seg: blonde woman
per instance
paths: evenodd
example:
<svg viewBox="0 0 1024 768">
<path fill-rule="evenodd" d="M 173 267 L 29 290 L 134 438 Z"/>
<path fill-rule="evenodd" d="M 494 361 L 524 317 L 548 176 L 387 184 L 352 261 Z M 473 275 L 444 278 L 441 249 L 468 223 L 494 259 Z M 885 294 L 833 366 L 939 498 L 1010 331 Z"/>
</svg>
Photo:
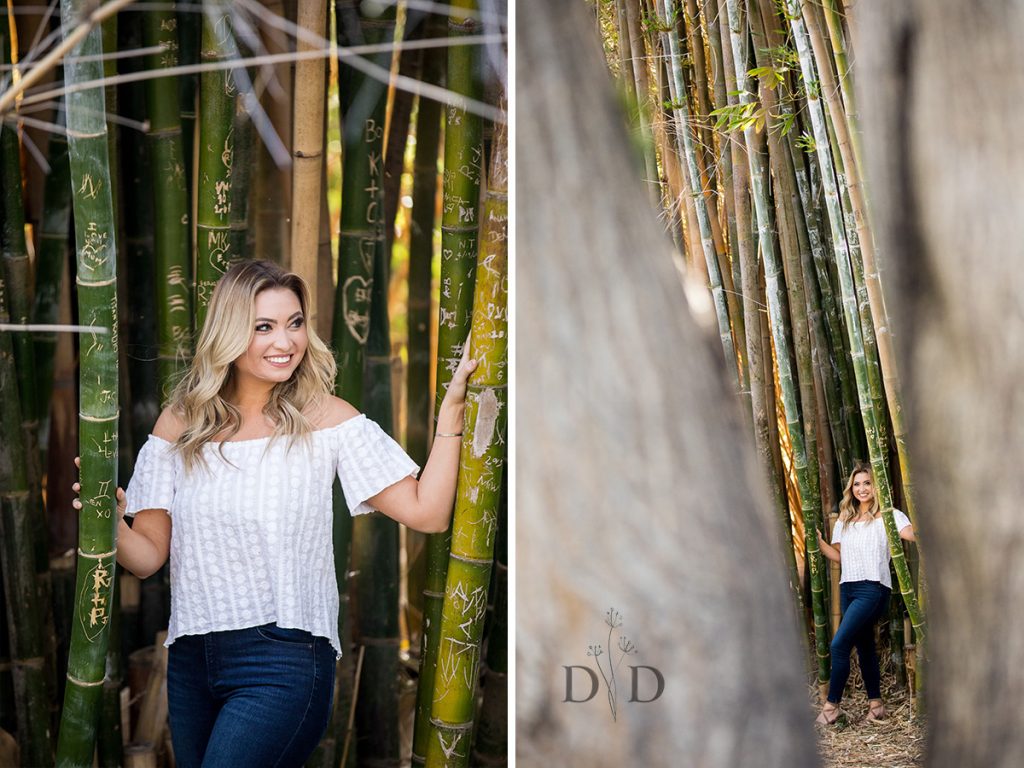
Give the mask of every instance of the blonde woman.
<svg viewBox="0 0 1024 768">
<path fill-rule="evenodd" d="M 850 656 L 852 649 L 856 647 L 869 704 L 867 720 L 874 721 L 884 719 L 886 712 L 880 693 L 880 672 L 874 637 L 874 624 L 887 613 L 891 592 L 890 553 L 870 465 L 857 462 L 846 485 L 840 505 L 840 515 L 832 535 L 832 544 L 826 543 L 818 531 L 818 542 L 825 556 L 841 565 L 840 594 L 843 617 L 831 643 L 831 674 L 827 700 L 815 722 L 829 726 L 841 716 L 839 705 L 850 671 Z M 915 541 L 915 534 L 908 518 L 899 510 L 893 509 L 895 521 L 901 539 Z"/>
<path fill-rule="evenodd" d="M 467 378 L 477 365 L 464 354 L 438 413 L 436 439 L 422 472 L 381 428 L 331 393 L 336 371 L 333 356 L 308 323 L 309 293 L 302 279 L 267 261 L 235 264 L 216 285 L 192 364 L 138 455 L 127 493 L 118 488 L 119 511 L 135 521 L 118 523 L 118 564 L 145 579 L 171 558 L 171 613 L 167 639 L 169 716 L 178 766 L 301 766 L 315 747 L 329 722 L 335 662 L 342 652 L 338 636 L 338 595 L 332 547 L 332 481 L 339 475 L 352 515 L 378 510 L 415 530 L 430 532 L 446 529 L 454 499 Z"/>
</svg>

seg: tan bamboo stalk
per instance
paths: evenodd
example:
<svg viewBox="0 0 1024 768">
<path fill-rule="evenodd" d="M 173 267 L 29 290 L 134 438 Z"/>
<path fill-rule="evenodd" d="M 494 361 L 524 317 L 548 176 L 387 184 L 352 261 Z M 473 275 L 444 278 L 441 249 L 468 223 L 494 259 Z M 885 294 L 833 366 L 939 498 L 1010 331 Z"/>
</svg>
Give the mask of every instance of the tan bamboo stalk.
<svg viewBox="0 0 1024 768">
<path fill-rule="evenodd" d="M 629 66 L 629 72 L 633 79 L 637 103 L 638 117 L 641 139 L 643 144 L 647 184 L 651 190 L 652 200 L 658 201 L 661 196 L 659 189 L 659 178 L 651 121 L 652 108 L 647 53 L 638 17 L 639 0 L 621 0 L 624 10 L 625 32 L 629 39 L 631 55 Z"/>
<path fill-rule="evenodd" d="M 292 147 L 291 239 L 291 270 L 304 278 L 312 286 L 318 285 L 317 269 L 323 156 L 325 58 L 298 60 L 295 65 Z M 319 40 L 326 38 L 327 0 L 299 0 L 297 10 L 297 27 Z M 311 292 L 310 322 L 317 324 L 319 315 L 317 290 Z M 318 45 L 299 34 L 297 38 L 297 52 L 318 49 Z"/>
</svg>

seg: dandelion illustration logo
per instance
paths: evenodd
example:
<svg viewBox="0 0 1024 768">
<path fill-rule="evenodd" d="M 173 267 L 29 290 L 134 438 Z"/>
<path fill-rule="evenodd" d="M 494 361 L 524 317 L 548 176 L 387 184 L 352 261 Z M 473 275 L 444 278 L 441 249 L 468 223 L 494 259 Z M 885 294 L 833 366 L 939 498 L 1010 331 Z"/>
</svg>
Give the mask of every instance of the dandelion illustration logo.
<svg viewBox="0 0 1024 768">
<path fill-rule="evenodd" d="M 593 658 L 597 669 L 596 674 L 590 666 L 564 665 L 566 696 L 562 703 L 583 703 L 595 698 L 602 680 L 606 688 L 607 698 L 613 721 L 618 721 L 618 693 L 619 679 L 617 673 L 625 657 L 638 654 L 637 647 L 632 640 L 620 631 L 623 621 L 622 614 L 613 607 L 605 613 L 604 622 L 608 628 L 606 644 L 592 643 L 587 647 L 587 656 Z M 660 671 L 652 666 L 626 664 L 631 673 L 631 694 L 628 702 L 650 703 L 658 699 L 664 691 L 665 681 Z M 656 691 L 651 698 L 641 698 L 638 693 L 639 683 L 638 673 L 643 668 L 654 675 L 657 685 Z M 580 670 L 588 676 L 592 689 L 585 698 L 574 698 L 573 683 L 573 670 Z"/>
</svg>

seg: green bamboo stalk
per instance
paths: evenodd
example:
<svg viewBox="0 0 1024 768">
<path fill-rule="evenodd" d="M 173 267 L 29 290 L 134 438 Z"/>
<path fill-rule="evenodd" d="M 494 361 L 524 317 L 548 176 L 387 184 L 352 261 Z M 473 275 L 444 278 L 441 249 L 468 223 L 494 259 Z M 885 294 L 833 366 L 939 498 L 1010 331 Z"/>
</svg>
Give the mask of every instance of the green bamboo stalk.
<svg viewBox="0 0 1024 768">
<path fill-rule="evenodd" d="M 503 478 L 492 582 L 494 595 L 487 628 L 485 632 L 486 654 L 483 697 L 477 722 L 472 761 L 474 765 L 491 766 L 502 766 L 507 764 L 507 718 L 508 714 L 507 685 L 507 613 L 508 609 L 507 576 L 507 473 Z"/>
<path fill-rule="evenodd" d="M 333 341 L 339 369 L 335 392 L 360 409 L 365 389 L 364 377 L 372 322 L 386 324 L 387 306 L 381 307 L 382 316 L 374 312 L 374 296 L 387 296 L 387 263 L 384 250 L 382 169 L 386 96 L 385 85 L 361 74 L 343 62 L 339 70 L 343 149 L 341 230 L 338 245 L 338 281 L 334 313 Z M 344 515 L 336 515 L 336 560 L 351 548 L 352 568 L 365 575 L 377 567 L 386 573 L 385 582 L 390 587 L 393 573 L 394 592 L 368 593 L 368 599 L 389 601 L 376 610 L 371 603 L 360 601 L 361 609 L 382 613 L 354 621 L 359 636 L 391 638 L 397 634 L 387 622 L 397 621 L 397 559 L 392 569 L 389 558 L 397 556 L 397 528 L 364 520 L 355 525 Z M 348 754 L 397 756 L 397 716 L 387 716 L 388 722 L 371 722 L 395 700 L 397 649 L 389 645 L 365 645 L 360 676 L 360 692 L 355 715 L 356 743 L 346 734 L 335 734 L 341 749 L 348 740 Z M 379 19 L 361 19 L 357 0 L 336 4 L 338 43 L 342 48 L 359 42 L 386 43 L 394 36 L 394 8 Z M 390 426 L 390 396 L 379 395 L 380 406 L 372 406 L 367 392 L 368 413 L 377 409 L 387 414 L 386 420 L 378 419 L 387 430 Z M 345 678 L 342 689 L 342 707 L 347 709 L 351 697 L 351 681 Z M 378 356 L 391 354 L 386 329 L 382 334 L 375 332 L 382 346 Z M 389 70 L 390 52 L 373 57 L 377 64 Z M 378 271 L 383 284 L 376 295 Z M 339 580 L 339 590 L 346 591 L 345 580 Z M 364 589 L 365 579 L 355 589 Z"/>
<path fill-rule="evenodd" d="M 427 458 L 432 423 L 430 413 L 431 399 L 430 372 L 433 331 L 431 327 L 431 289 L 437 209 L 439 144 L 441 136 L 441 105 L 436 101 L 421 97 L 418 102 L 415 127 L 416 147 L 413 165 L 413 180 L 409 254 L 408 339 L 408 362 L 406 370 L 406 448 L 410 456 L 422 466 Z M 409 530 L 407 534 L 407 550 L 418 553 L 410 558 L 407 574 L 407 589 L 410 612 L 422 618 L 426 583 L 427 551 L 425 535 Z M 424 82 L 439 85 L 443 77 L 444 53 L 441 49 L 428 49 L 424 54 L 422 74 Z M 442 17 L 434 16 L 425 23 L 424 38 L 433 39 L 444 34 Z"/>
<path fill-rule="evenodd" d="M 235 98 L 237 90 L 232 70 L 225 69 L 200 73 L 199 162 L 197 191 L 196 294 L 196 330 L 202 329 L 205 320 L 207 308 L 215 284 L 238 256 L 232 249 L 231 220 L 232 202 Z M 201 59 L 204 64 L 228 60 L 232 34 L 229 21 L 229 5 L 219 0 L 203 0 Z"/>
<path fill-rule="evenodd" d="M 146 81 L 146 96 L 150 124 L 149 139 L 152 168 L 157 169 L 154 175 L 156 287 L 156 305 L 158 328 L 158 370 L 161 407 L 165 404 L 170 392 L 192 355 L 192 292 L 189 213 L 186 168 L 188 164 L 183 150 L 181 107 L 179 101 L 179 84 L 174 77 L 155 77 Z M 147 67 L 155 71 L 178 65 L 178 17 L 171 9 L 157 9 L 143 14 L 143 40 L 147 47 L 160 47 L 162 51 L 146 56 Z"/>
<path fill-rule="evenodd" d="M 18 737 L 23 763 L 30 765 L 53 765 L 53 757 L 50 738 L 47 688 L 44 666 L 44 643 L 36 574 L 34 512 L 28 479 L 21 400 L 12 333 L 0 333 L 0 430 L 5 438 L 0 443 L 0 546 L 10 659 L 12 670 Z M 5 135 L 14 131 L 3 125 L 0 129 L 0 146 L 4 147 L 0 162 L 0 167 L 5 173 L 3 204 L 0 208 L 0 219 L 6 231 L 9 227 L 9 201 L 15 196 L 8 184 L 10 159 Z M 4 278 L 0 283 L 0 322 L 10 323 L 8 282 Z M 0 46 L 7 47 L 6 27 L 9 19 L 5 11 L 0 30 Z M 21 197 L 20 166 L 18 162 L 17 199 Z"/>
<path fill-rule="evenodd" d="M 181 130 L 181 144 L 184 163 L 187 196 L 189 201 L 187 210 L 191 211 L 191 196 L 194 189 L 193 167 L 196 125 L 196 100 L 199 82 L 199 77 L 196 73 L 177 77 L 179 93 L 178 101 Z M 194 0 L 175 0 L 176 8 L 179 62 L 185 65 L 198 63 L 201 44 L 201 14 L 196 10 Z"/>
<path fill-rule="evenodd" d="M 682 77 L 679 39 L 677 31 L 670 21 L 672 16 L 668 0 L 660 0 L 659 12 L 664 16 L 660 24 L 664 41 L 664 48 L 669 52 L 672 76 L 669 81 L 678 138 L 682 143 L 682 152 L 686 159 L 690 182 L 690 193 L 696 209 L 702 247 L 719 328 L 719 334 L 730 379 L 740 392 L 743 388 L 730 323 L 730 319 L 722 277 L 712 236 L 711 223 L 707 200 L 703 194 L 693 139 L 689 103 Z"/>
<path fill-rule="evenodd" d="M 435 404 L 436 415 L 461 356 L 471 325 L 478 245 L 482 147 L 482 119 L 468 111 L 449 105 L 445 111 L 443 194 L 441 237 L 441 263 Z M 430 718 L 438 656 L 443 593 L 447 575 L 451 536 L 450 529 L 427 536 L 427 571 L 423 605 L 424 611 L 419 679 L 411 764 L 418 766 L 425 764 L 431 733 Z M 451 46 L 447 54 L 447 88 L 475 100 L 480 98 L 482 90 L 480 51 L 476 46 Z M 477 0 L 456 0 L 448 24 L 448 35 L 455 38 L 479 33 L 481 26 L 476 16 Z"/>
<path fill-rule="evenodd" d="M 73 627 L 63 711 L 57 751 L 58 765 L 92 765 L 101 688 L 104 676 L 115 567 L 114 547 L 115 501 L 113 490 L 117 484 L 117 423 L 118 419 L 116 249 L 103 90 L 92 88 L 67 95 L 67 120 L 78 261 L 79 322 L 101 329 L 82 337 L 80 356 L 80 412 L 81 498 L 75 620 Z M 97 59 L 102 50 L 101 30 L 93 29 L 65 61 L 65 80 L 69 85 L 101 78 L 103 65 Z M 85 3 L 78 0 L 63 0 L 62 19 L 65 37 L 78 23 Z"/>
<path fill-rule="evenodd" d="M 829 653 L 828 620 L 824 597 L 824 561 L 817 543 L 817 529 L 820 525 L 819 510 L 813 506 L 807 454 L 797 403 L 797 397 L 791 368 L 788 341 L 783 330 L 781 306 L 784 292 L 782 270 L 771 235 L 768 199 L 768 172 L 763 157 L 756 150 L 755 129 L 748 126 L 744 131 L 747 147 L 759 241 L 765 265 L 766 294 L 772 319 L 771 326 L 780 383 L 780 396 L 793 452 L 793 461 L 800 491 L 802 516 L 804 521 L 805 545 L 810 576 L 818 677 L 819 684 L 827 683 L 829 675 Z M 742 61 L 743 39 L 746 29 L 740 22 L 736 0 L 728 0 L 728 14 L 737 86 L 741 103 L 751 103 L 752 95 L 748 89 L 746 71 L 738 65 Z"/>
<path fill-rule="evenodd" d="M 55 131 L 50 134 L 47 159 L 51 169 L 45 182 L 36 266 L 35 293 L 31 315 L 33 324 L 54 324 L 58 321 L 61 284 L 68 256 L 68 238 L 70 223 L 71 187 L 69 172 L 67 142 L 62 131 Z M 41 463 L 44 467 L 49 438 L 50 406 L 54 382 L 54 363 L 57 341 L 57 332 L 34 332 L 32 336 L 35 365 L 37 394 L 35 418 L 39 424 L 39 440 L 41 451 Z M 62 128 L 65 123 L 62 99 L 54 122 Z"/>
<path fill-rule="evenodd" d="M 849 128 L 854 157 L 862 177 L 864 168 L 863 153 L 860 139 L 859 114 L 855 92 L 852 81 L 852 72 L 847 55 L 840 14 L 835 0 L 823 0 L 822 6 L 831 44 L 832 51 L 836 67 L 845 115 Z"/>
<path fill-rule="evenodd" d="M 838 204 L 839 193 L 837 189 L 824 113 L 819 100 L 809 93 L 807 104 L 810 116 L 828 209 L 842 293 L 842 300 L 856 376 L 858 395 L 867 438 L 868 450 L 893 562 L 901 592 L 917 636 L 924 638 L 924 619 L 914 592 L 914 587 L 893 517 L 891 491 L 878 432 L 878 421 L 871 398 L 867 367 L 851 258 L 845 246 L 842 212 Z M 815 81 L 815 72 L 806 30 L 799 12 L 799 0 L 787 0 L 790 22 L 800 59 L 804 81 L 808 83 Z"/>
<path fill-rule="evenodd" d="M 405 161 L 406 150 L 412 125 L 413 107 L 415 96 L 412 92 L 404 89 L 396 89 L 392 98 L 389 113 L 384 163 L 383 181 L 384 230 L 389 247 L 393 242 Z M 443 17 L 425 9 L 414 6 L 407 7 L 402 32 L 402 42 L 409 42 L 423 39 L 427 23 Z M 404 47 L 398 55 L 398 71 L 400 75 L 407 76 L 423 82 L 423 68 L 427 50 Z"/>
<path fill-rule="evenodd" d="M 480 363 L 469 381 L 455 510 L 452 525 L 452 541 L 439 634 L 439 652 L 431 714 L 432 731 L 428 746 L 426 764 L 427 768 L 466 766 L 469 762 L 477 681 L 477 672 L 498 519 L 505 449 L 505 431 L 507 400 L 507 138 L 504 123 L 496 134 L 482 216 L 484 222 L 474 296 L 472 355 Z"/>
<path fill-rule="evenodd" d="M 120 393 L 125 405 L 121 413 L 130 412 L 131 420 L 130 437 L 134 446 L 145 442 L 160 412 L 159 353 L 157 324 L 155 246 L 153 157 L 149 135 L 128 129 L 121 137 L 121 167 L 125 170 L 122 179 L 123 230 L 124 238 L 120 240 L 121 268 L 127 268 L 127 280 L 121 309 L 131 321 L 123 324 L 125 347 L 135 352 L 124 361 L 124 369 L 128 375 L 128 388 Z M 139 122 L 150 119 L 146 104 L 146 81 L 123 86 L 120 114 Z M 127 13 L 121 16 L 120 50 L 143 48 L 143 14 Z M 148 62 L 142 56 L 119 60 L 124 74 L 149 70 Z M 119 467 L 120 476 L 130 476 L 132 451 L 126 452 L 122 444 L 121 455 L 129 465 Z"/>
<path fill-rule="evenodd" d="M 354 521 L 352 539 L 352 566 L 355 576 L 357 642 L 363 655 L 355 713 L 358 755 L 360 764 L 398 765 L 399 757 L 398 652 L 400 643 L 398 619 L 399 587 L 399 530 L 395 521 L 379 513 L 360 516 Z M 388 277 L 387 259 L 382 251 L 375 258 L 369 332 L 366 353 L 365 413 L 389 434 L 394 433 L 391 390 L 391 352 L 387 297 Z"/>
<path fill-rule="evenodd" d="M 369 328 L 374 260 L 384 247 L 382 196 L 382 169 L 386 96 L 386 86 L 342 63 L 339 70 L 343 147 L 342 206 L 339 241 L 338 274 L 333 335 L 341 396 L 352 402 L 359 399 L 363 384 L 363 361 Z M 369 20 L 365 28 L 355 14 L 355 0 L 344 0 L 337 5 L 339 46 L 346 47 L 361 41 L 368 43 L 385 43 L 392 39 L 394 32 L 393 7 L 390 20 Z M 390 65 L 390 54 L 378 54 L 373 60 L 387 69 Z"/>
</svg>

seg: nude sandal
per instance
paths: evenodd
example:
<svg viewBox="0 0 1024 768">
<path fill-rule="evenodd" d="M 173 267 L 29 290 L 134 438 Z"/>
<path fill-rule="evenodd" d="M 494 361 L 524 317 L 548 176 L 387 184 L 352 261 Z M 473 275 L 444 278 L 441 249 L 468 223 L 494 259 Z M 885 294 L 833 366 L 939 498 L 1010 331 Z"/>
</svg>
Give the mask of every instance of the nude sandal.
<svg viewBox="0 0 1024 768">
<path fill-rule="evenodd" d="M 868 701 L 868 712 L 864 719 L 870 723 L 877 723 L 884 722 L 887 718 L 887 711 L 884 703 L 879 699 L 874 699 Z"/>
<path fill-rule="evenodd" d="M 837 704 L 834 709 L 828 711 L 823 707 L 816 719 L 814 721 L 816 725 L 832 726 L 837 724 L 846 715 Z"/>
</svg>

